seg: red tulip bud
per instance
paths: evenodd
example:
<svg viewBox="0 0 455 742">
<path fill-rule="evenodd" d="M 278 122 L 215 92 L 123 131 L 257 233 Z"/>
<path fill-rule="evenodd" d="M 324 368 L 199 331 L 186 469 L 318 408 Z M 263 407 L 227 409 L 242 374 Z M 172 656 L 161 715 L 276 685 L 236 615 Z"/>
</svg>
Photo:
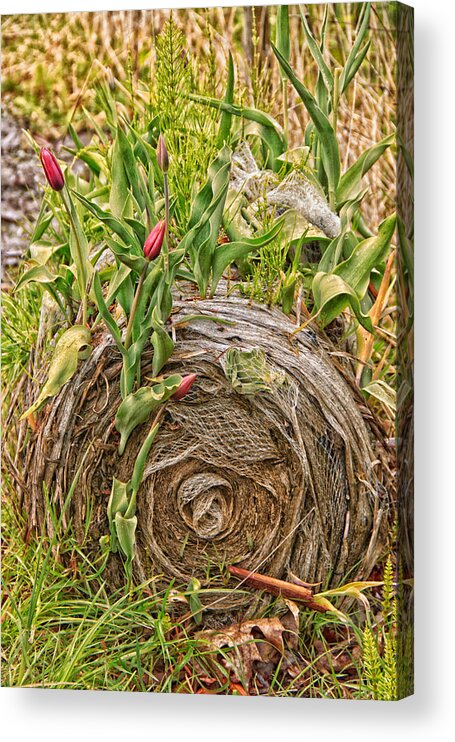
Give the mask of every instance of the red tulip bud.
<svg viewBox="0 0 455 742">
<path fill-rule="evenodd" d="M 144 244 L 144 256 L 149 260 L 154 260 L 160 254 L 166 229 L 166 223 L 164 219 L 156 224 L 148 236 Z"/>
<path fill-rule="evenodd" d="M 177 390 L 171 397 L 175 400 L 181 400 L 190 390 L 193 385 L 197 375 L 195 372 L 184 377 L 183 378 Z"/>
<path fill-rule="evenodd" d="M 169 166 L 169 157 L 167 149 L 164 138 L 161 133 L 158 140 L 156 154 L 157 152 L 157 161 L 160 168 L 163 173 L 167 173 Z"/>
<path fill-rule="evenodd" d="M 40 158 L 46 178 L 49 184 L 54 190 L 61 191 L 64 186 L 64 177 L 60 166 L 55 156 L 51 150 L 43 146 L 40 151 Z"/>
</svg>

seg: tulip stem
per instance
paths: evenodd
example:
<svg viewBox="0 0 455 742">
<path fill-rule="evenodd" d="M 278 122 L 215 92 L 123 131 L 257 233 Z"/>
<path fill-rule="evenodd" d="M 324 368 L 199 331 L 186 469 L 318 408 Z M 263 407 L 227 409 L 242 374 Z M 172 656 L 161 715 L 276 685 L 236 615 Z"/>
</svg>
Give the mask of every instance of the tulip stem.
<svg viewBox="0 0 455 742">
<path fill-rule="evenodd" d="M 132 333 L 134 320 L 138 304 L 142 291 L 143 285 L 147 272 L 148 267 L 148 263 L 146 263 L 140 275 L 132 305 L 128 322 L 127 327 L 125 339 L 124 346 L 127 351 L 130 346 L 132 339 Z"/>
<path fill-rule="evenodd" d="M 165 269 L 166 275 L 168 275 L 169 269 L 169 190 L 168 175 L 166 171 L 163 175 L 164 190 L 165 212 L 165 249 L 164 253 L 165 257 Z"/>
<path fill-rule="evenodd" d="M 158 410 L 153 421 L 148 435 L 144 442 L 143 446 L 141 449 L 140 454 L 145 448 L 150 449 L 151 442 L 150 437 L 151 436 L 155 437 L 156 433 L 153 435 L 154 430 L 159 424 L 161 418 L 166 408 L 166 403 L 164 403 Z M 141 481 L 139 481 L 137 489 L 133 490 L 129 503 L 123 517 L 127 519 L 134 516 L 136 511 L 136 506 L 137 494 Z"/>
<path fill-rule="evenodd" d="M 77 272 L 77 281 L 79 285 L 79 292 L 81 296 L 82 310 L 82 325 L 86 327 L 87 321 L 87 284 L 84 251 L 80 243 L 78 231 L 78 226 L 76 223 L 77 218 L 69 191 L 66 186 L 61 192 L 62 201 L 67 212 L 70 222 L 70 228 L 73 234 L 76 246 L 78 261 L 76 261 Z M 78 267 L 77 262 L 80 262 Z"/>
</svg>

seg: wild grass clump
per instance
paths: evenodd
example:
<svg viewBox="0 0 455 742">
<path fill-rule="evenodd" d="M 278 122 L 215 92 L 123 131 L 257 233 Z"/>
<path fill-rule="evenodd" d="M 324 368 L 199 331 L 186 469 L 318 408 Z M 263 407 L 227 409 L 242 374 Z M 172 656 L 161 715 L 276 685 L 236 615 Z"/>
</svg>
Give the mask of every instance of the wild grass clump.
<svg viewBox="0 0 455 742">
<path fill-rule="evenodd" d="M 26 525 L 5 497 L 3 504 L 3 558 L 2 575 L 4 590 L 2 609 L 2 685 L 7 686 L 105 690 L 235 694 L 258 693 L 274 696 L 395 699 L 397 670 L 393 636 L 394 613 L 375 619 L 372 611 L 369 620 L 378 621 L 380 635 L 385 637 L 385 645 L 379 649 L 377 632 L 367 625 L 362 635 L 355 627 L 361 616 L 351 609 L 350 626 L 329 614 L 301 613 L 298 643 L 293 656 L 293 669 L 290 676 L 285 670 L 290 658 L 277 663 L 266 692 L 261 685 L 243 688 L 234 683 L 219 656 L 198 634 L 199 629 L 186 586 L 171 584 L 164 590 L 157 587 L 160 575 L 132 588 L 130 593 L 109 591 L 103 580 L 103 568 L 106 557 L 101 554 L 95 562 L 88 559 L 84 545 L 77 542 L 70 526 L 64 529 L 55 512 L 51 514 L 58 529 L 53 544 L 29 534 Z M 273 603 L 257 620 L 275 614 Z M 174 613 L 179 604 L 190 618 Z M 394 599 L 383 596 L 382 606 L 391 605 Z"/>
</svg>

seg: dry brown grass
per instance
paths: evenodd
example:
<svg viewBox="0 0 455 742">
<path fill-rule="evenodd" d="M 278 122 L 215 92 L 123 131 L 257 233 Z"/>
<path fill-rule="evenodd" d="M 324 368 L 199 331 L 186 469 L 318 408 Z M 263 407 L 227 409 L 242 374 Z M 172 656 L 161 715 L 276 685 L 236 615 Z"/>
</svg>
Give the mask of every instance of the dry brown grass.
<svg viewBox="0 0 455 742">
<path fill-rule="evenodd" d="M 114 76 L 125 81 L 130 68 L 135 82 L 153 77 L 155 61 L 154 42 L 171 10 L 126 11 L 9 16 L 4 19 L 2 33 L 5 101 L 34 129 L 52 126 L 54 135 L 58 135 L 75 105 L 93 107 L 93 82 L 103 73 L 100 64 L 111 69 Z M 363 150 L 389 133 L 395 120 L 396 87 L 395 40 L 392 18 L 388 4 L 379 4 L 373 8 L 370 21 L 371 47 L 367 59 L 341 103 L 338 128 L 343 166 L 348 167 Z M 238 75 L 238 96 L 245 99 L 254 97 L 251 90 L 251 69 L 243 41 L 244 12 L 242 8 L 212 8 L 174 11 L 174 17 L 188 39 L 188 48 L 197 61 L 198 74 L 220 93 L 223 89 L 227 49 L 233 49 Z M 262 105 L 280 120 L 282 107 L 279 70 L 268 45 L 267 24 L 273 39 L 275 10 L 269 7 L 267 17 L 262 10 L 256 19 L 259 68 L 256 75 Z M 395 197 L 395 156 L 390 149 L 367 177 L 372 196 L 367 198 L 370 223 L 376 225 L 393 208 Z M 359 4 L 342 3 L 330 6 L 328 33 L 330 59 L 335 66 L 344 60 L 354 37 Z M 297 73 L 310 87 L 316 76 L 315 64 L 306 46 L 297 6 L 291 6 L 292 60 Z M 306 113 L 292 89 L 289 96 L 291 145 L 298 145 Z M 315 37 L 319 35 L 324 5 L 305 5 Z M 210 78 L 213 59 L 218 73 L 215 82 Z"/>
</svg>

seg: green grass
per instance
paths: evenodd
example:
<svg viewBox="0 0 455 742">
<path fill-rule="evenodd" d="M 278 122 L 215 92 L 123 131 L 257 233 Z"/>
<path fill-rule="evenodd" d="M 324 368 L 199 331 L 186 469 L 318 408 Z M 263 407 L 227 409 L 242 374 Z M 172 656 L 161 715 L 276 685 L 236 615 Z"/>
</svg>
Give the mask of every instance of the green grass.
<svg viewBox="0 0 455 742">
<path fill-rule="evenodd" d="M 158 576 L 127 591 L 108 592 L 102 578 L 106 556 L 102 554 L 91 562 L 84 546 L 77 543 L 70 529 L 57 529 L 52 550 L 47 539 L 38 539 L 27 531 L 26 523 L 14 510 L 8 497 L 3 502 L 2 563 L 3 589 L 2 616 L 2 684 L 6 686 L 190 693 L 239 694 L 239 685 L 233 685 L 221 658 L 232 658 L 227 649 L 217 654 L 197 634 L 200 628 L 192 617 L 189 605 L 180 610 L 180 618 L 174 614 L 176 593 L 182 601 L 184 588 L 171 584 L 166 588 L 158 587 Z M 393 672 L 391 656 L 381 657 L 380 646 L 390 631 L 385 625 L 368 630 L 368 649 L 365 666 L 362 660 L 362 612 L 354 608 L 350 613 L 350 626 L 345 626 L 334 616 L 301 610 L 298 645 L 292 654 L 292 672 L 288 671 L 288 660 L 284 656 L 273 669 L 267 695 L 282 696 L 341 698 L 384 698 L 384 680 L 378 682 L 378 675 Z M 275 615 L 279 605 L 275 600 L 258 618 Z M 264 692 L 253 677 L 250 694 Z M 370 615 L 373 621 L 379 605 L 377 600 Z M 243 682 L 243 694 L 248 689 Z"/>
<path fill-rule="evenodd" d="M 25 524 L 17 519 L 9 505 L 5 503 L 3 512 L 5 545 L 3 560 L 3 579 L 5 595 L 2 611 L 3 656 L 2 671 L 3 685 L 14 685 L 80 689 L 147 690 L 170 692 L 190 691 L 183 669 L 197 658 L 202 668 L 205 662 L 203 649 L 197 649 L 197 642 L 189 637 L 183 624 L 179 626 L 179 635 L 175 639 L 177 625 L 169 617 L 166 591 L 153 592 L 153 581 L 134 588 L 129 596 L 125 591 L 107 595 L 100 573 L 105 557 L 91 563 L 68 531 L 58 538 L 59 562 L 53 557 L 46 559 L 48 543 L 32 538 L 24 544 Z M 62 566 L 67 559 L 70 567 Z"/>
<path fill-rule="evenodd" d="M 2 376 L 6 394 L 13 389 L 27 370 L 31 351 L 36 341 L 38 330 L 40 310 L 40 289 L 35 287 L 13 295 L 7 292 L 2 292 L 1 302 L 2 310 L 2 333 L 1 354 Z"/>
</svg>

